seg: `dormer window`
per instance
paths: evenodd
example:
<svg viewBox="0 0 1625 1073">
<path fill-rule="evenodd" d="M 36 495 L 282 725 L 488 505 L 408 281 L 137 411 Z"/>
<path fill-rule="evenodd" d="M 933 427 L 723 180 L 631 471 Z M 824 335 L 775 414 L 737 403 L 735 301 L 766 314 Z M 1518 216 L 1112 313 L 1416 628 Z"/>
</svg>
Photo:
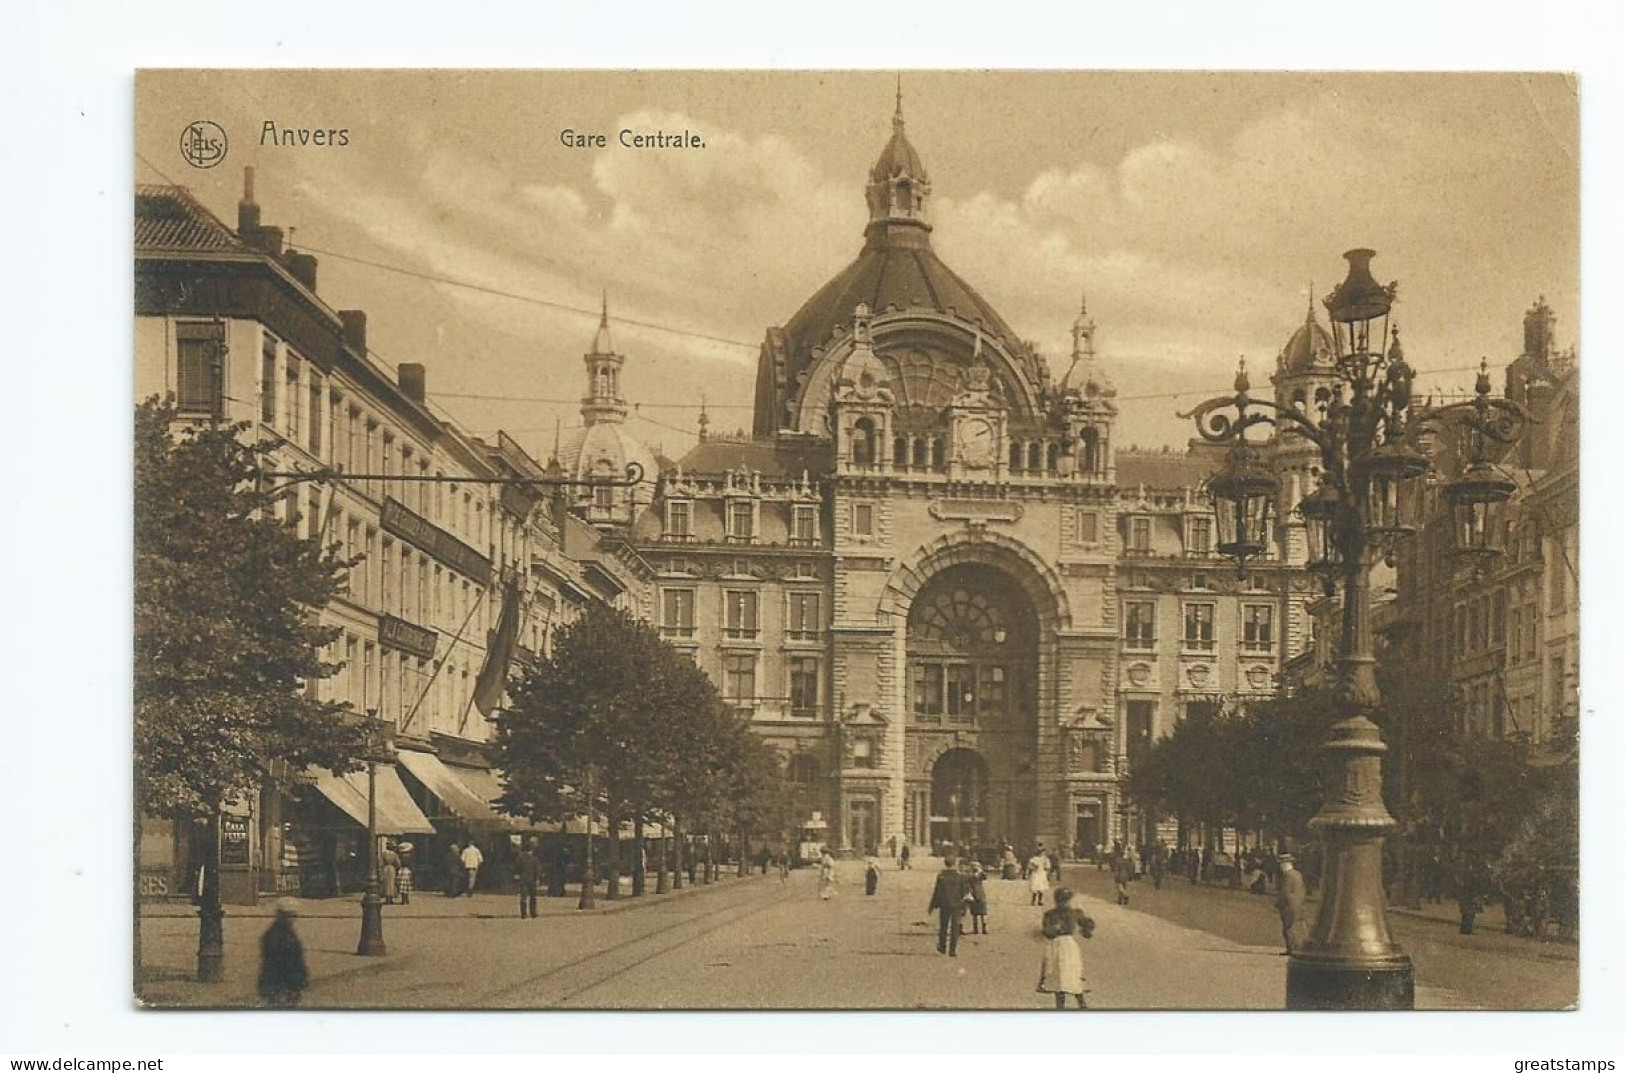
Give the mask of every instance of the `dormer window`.
<svg viewBox="0 0 1625 1073">
<path fill-rule="evenodd" d="M 730 541 L 745 543 L 754 542 L 756 535 L 756 502 L 748 499 L 733 499 L 728 502 L 728 530 L 727 535 Z"/>
<path fill-rule="evenodd" d="M 813 504 L 796 504 L 792 506 L 791 543 L 798 546 L 810 546 L 816 543 L 818 538 L 817 509 Z"/>
<path fill-rule="evenodd" d="M 666 507 L 666 536 L 671 539 L 684 540 L 691 539 L 693 535 L 692 524 L 692 502 L 687 500 L 668 500 Z"/>
<path fill-rule="evenodd" d="M 1213 544 L 1213 518 L 1206 516 L 1198 516 L 1189 518 L 1187 552 L 1194 556 L 1208 556 L 1212 554 Z"/>
</svg>

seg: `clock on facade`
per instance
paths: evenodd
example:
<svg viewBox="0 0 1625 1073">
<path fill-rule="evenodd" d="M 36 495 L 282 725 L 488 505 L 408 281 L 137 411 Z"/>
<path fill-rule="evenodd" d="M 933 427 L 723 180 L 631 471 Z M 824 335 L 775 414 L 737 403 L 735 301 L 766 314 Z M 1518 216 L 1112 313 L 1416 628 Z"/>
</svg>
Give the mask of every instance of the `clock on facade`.
<svg viewBox="0 0 1625 1073">
<path fill-rule="evenodd" d="M 957 460 L 969 468 L 986 468 L 992 465 L 997 455 L 997 446 L 995 442 L 995 433 L 992 423 L 985 418 L 974 417 L 961 420 L 957 426 L 956 449 Z"/>
</svg>

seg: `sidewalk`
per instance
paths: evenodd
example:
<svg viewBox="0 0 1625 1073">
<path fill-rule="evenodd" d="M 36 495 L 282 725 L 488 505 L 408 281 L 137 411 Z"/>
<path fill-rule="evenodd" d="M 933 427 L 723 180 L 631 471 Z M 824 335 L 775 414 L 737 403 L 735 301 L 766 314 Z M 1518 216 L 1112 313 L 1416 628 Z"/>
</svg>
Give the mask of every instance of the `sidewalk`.
<svg viewBox="0 0 1625 1073">
<path fill-rule="evenodd" d="M 755 871 L 744 877 L 736 877 L 731 868 L 711 884 L 684 882 L 683 889 L 655 895 L 656 884 L 651 876 L 645 896 L 633 898 L 629 878 L 623 880 L 619 899 L 608 900 L 603 882 L 598 885 L 594 909 L 578 910 L 580 884 L 570 885 L 565 896 L 552 898 L 540 894 L 537 901 L 537 917 L 571 916 L 579 913 L 610 914 L 629 911 L 763 877 Z M 438 891 L 414 891 L 408 904 L 384 904 L 384 918 L 433 919 L 497 919 L 518 916 L 518 893 L 481 893 L 449 899 Z M 300 918 L 356 918 L 361 913 L 361 892 L 322 898 L 287 898 L 297 907 Z M 187 901 L 143 903 L 140 908 L 142 919 L 197 918 L 197 905 Z M 269 918 L 275 916 L 278 898 L 264 895 L 256 905 L 225 905 L 226 917 Z"/>
</svg>

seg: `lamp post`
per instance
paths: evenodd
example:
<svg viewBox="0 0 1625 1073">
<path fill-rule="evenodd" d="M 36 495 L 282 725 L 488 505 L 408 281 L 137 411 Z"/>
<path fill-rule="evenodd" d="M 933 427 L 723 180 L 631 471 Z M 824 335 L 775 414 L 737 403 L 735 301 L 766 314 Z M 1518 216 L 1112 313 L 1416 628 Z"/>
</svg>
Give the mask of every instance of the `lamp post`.
<svg viewBox="0 0 1625 1073">
<path fill-rule="evenodd" d="M 368 811 L 365 891 L 362 900 L 362 923 L 357 952 L 358 956 L 384 956 L 387 952 L 383 935 L 382 907 L 383 903 L 378 872 L 377 782 L 377 765 L 390 759 L 387 740 L 381 740 L 367 755 L 368 789 Z"/>
<path fill-rule="evenodd" d="M 1311 568 L 1323 578 L 1328 594 L 1342 591 L 1342 627 L 1338 650 L 1336 699 L 1340 716 L 1322 750 L 1328 764 L 1326 798 L 1310 824 L 1324 840 L 1324 896 L 1310 937 L 1293 951 L 1287 970 L 1287 1007 L 1294 1009 L 1408 1009 L 1414 1006 L 1414 966 L 1388 932 L 1382 878 L 1382 840 L 1396 824 L 1383 803 L 1381 757 L 1388 750 L 1372 717 L 1380 707 L 1370 615 L 1369 570 L 1417 525 L 1420 477 L 1429 469 L 1428 457 L 1415 447 L 1418 432 L 1428 425 L 1453 424 L 1468 429 L 1473 461 L 1463 479 L 1448 488 L 1458 545 L 1471 542 L 1482 552 L 1491 536 L 1489 509 L 1512 491 L 1494 478 L 1487 444 L 1515 442 L 1527 415 L 1510 401 L 1489 398 L 1488 371 L 1481 371 L 1475 401 L 1410 414 L 1413 374 L 1389 320 L 1397 285 L 1380 285 L 1370 274 L 1371 249 L 1349 250 L 1347 278 L 1324 300 L 1334 328 L 1335 380 L 1326 403 L 1314 414 L 1251 398 L 1244 366 L 1237 378 L 1234 396 L 1211 399 L 1189 413 L 1204 438 L 1233 445 L 1225 467 L 1209 481 L 1225 553 L 1241 561 L 1264 550 L 1260 543 L 1279 484 L 1261 465 L 1256 446 L 1245 435 L 1255 425 L 1286 426 L 1317 446 L 1321 457 L 1321 485 L 1297 506 L 1307 530 Z"/>
<path fill-rule="evenodd" d="M 596 904 L 595 896 L 596 876 L 594 840 L 595 828 L 595 800 L 596 786 L 595 769 L 589 768 L 588 772 L 586 793 L 587 825 L 585 853 L 581 891 L 578 901 L 578 910 L 594 909 Z"/>
</svg>

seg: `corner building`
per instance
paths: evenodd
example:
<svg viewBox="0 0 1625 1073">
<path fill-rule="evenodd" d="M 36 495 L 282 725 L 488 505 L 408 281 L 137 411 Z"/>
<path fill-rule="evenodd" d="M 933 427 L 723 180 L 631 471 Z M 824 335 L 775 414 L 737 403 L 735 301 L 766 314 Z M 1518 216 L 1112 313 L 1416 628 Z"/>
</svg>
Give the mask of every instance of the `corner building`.
<svg viewBox="0 0 1625 1073">
<path fill-rule="evenodd" d="M 1275 549 L 1241 575 L 1214 551 L 1214 521 L 1202 483 L 1221 461 L 1211 450 L 1136 452 L 1117 447 L 1115 390 L 1095 349 L 1095 325 L 1084 307 L 1073 322 L 1070 364 L 1057 381 L 1045 361 L 931 248 L 930 177 L 906 134 L 900 103 L 890 139 L 867 178 L 868 223 L 859 255 L 781 326 L 768 329 L 760 354 L 750 439 L 707 438 L 662 474 L 652 501 L 630 524 L 629 540 L 656 571 L 654 609 L 663 635 L 689 651 L 751 725 L 785 754 L 805 815 L 828 822 L 827 841 L 844 851 L 1036 842 L 1078 850 L 1158 833 L 1126 806 L 1119 787 L 1129 765 L 1194 702 L 1271 695 L 1284 662 L 1302 646 L 1311 583 L 1302 569 L 1302 533 L 1280 532 Z M 1300 340 L 1301 328 L 1280 356 L 1283 372 Z"/>
</svg>

